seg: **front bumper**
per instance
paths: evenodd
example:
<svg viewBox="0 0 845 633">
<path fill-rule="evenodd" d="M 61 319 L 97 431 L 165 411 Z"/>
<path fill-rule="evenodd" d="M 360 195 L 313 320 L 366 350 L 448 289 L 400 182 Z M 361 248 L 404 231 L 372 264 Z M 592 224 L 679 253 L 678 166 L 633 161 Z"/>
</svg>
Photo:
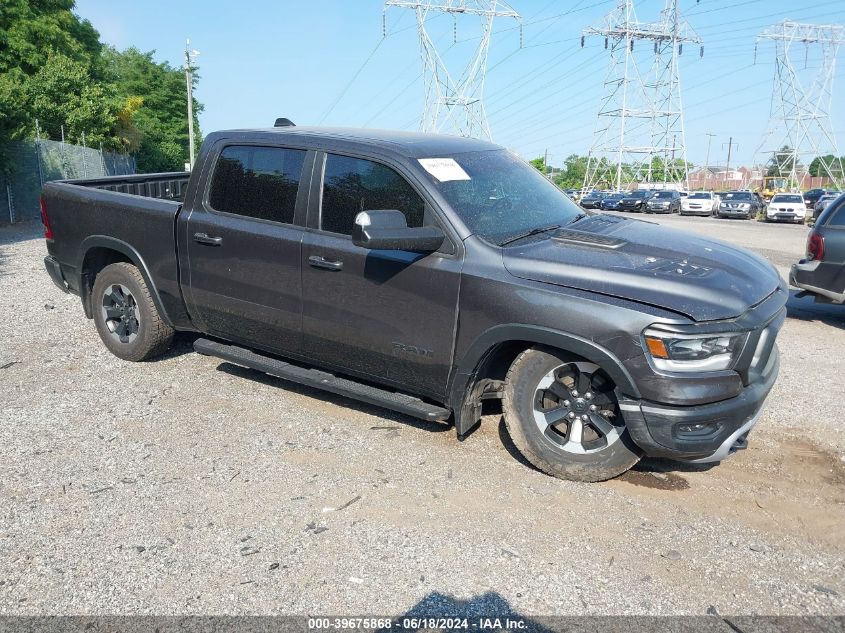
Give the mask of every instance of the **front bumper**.
<svg viewBox="0 0 845 633">
<path fill-rule="evenodd" d="M 640 211 L 643 207 L 643 202 L 629 203 L 620 202 L 618 206 L 618 211 Z"/>
<path fill-rule="evenodd" d="M 621 398 L 619 405 L 631 438 L 646 455 L 685 461 L 717 461 L 743 445 L 747 433 L 756 423 L 766 399 L 774 385 L 779 371 L 779 354 L 776 344 L 776 338 L 786 319 L 787 286 L 782 284 L 765 300 L 730 322 L 739 331 L 748 331 L 748 337 L 731 370 L 697 374 L 653 372 L 638 362 L 645 358 L 629 359 L 628 368 L 637 380 L 640 391 L 639 398 Z"/>
<path fill-rule="evenodd" d="M 720 207 L 717 214 L 721 217 L 746 217 L 750 216 L 753 212 L 749 209 L 745 209 L 731 208 Z"/>
<path fill-rule="evenodd" d="M 735 452 L 747 448 L 747 436 L 759 420 L 760 412 L 758 413 L 726 438 L 720 446 L 712 455 L 702 458 L 687 460 L 692 463 L 712 463 L 719 462 Z"/>
<path fill-rule="evenodd" d="M 804 222 L 805 215 L 790 211 L 783 211 L 769 210 L 766 217 L 770 221 Z"/>
<path fill-rule="evenodd" d="M 620 402 L 626 425 L 634 442 L 642 449 L 647 456 L 672 458 L 676 460 L 702 462 L 719 461 L 741 446 L 746 436 L 759 418 L 765 399 L 773 387 L 779 371 L 779 356 L 775 346 L 770 355 L 760 381 L 749 385 L 736 397 L 710 404 L 693 406 L 670 406 L 644 401 L 624 401 Z"/>
<path fill-rule="evenodd" d="M 710 207 L 706 208 L 698 207 L 695 208 L 691 207 L 683 207 L 682 205 L 681 212 L 682 215 L 692 215 L 709 216 L 713 213 Z"/>
</svg>

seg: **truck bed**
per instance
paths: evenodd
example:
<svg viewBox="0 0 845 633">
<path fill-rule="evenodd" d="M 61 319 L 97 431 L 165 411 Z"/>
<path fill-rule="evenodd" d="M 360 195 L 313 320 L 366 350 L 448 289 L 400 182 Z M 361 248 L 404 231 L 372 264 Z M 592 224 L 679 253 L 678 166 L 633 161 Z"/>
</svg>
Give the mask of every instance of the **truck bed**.
<svg viewBox="0 0 845 633">
<path fill-rule="evenodd" d="M 186 172 L 166 172 L 151 174 L 140 174 L 124 176 L 114 176 L 91 179 L 68 180 L 63 182 L 89 188 L 99 189 L 149 198 L 183 201 L 190 173 Z"/>
<path fill-rule="evenodd" d="M 61 274 L 68 290 L 85 297 L 87 290 L 85 276 L 92 267 L 103 266 L 96 258 L 129 261 L 135 264 L 157 292 L 156 300 L 168 320 L 179 321 L 187 317 L 179 286 L 176 238 L 176 221 L 187 184 L 188 173 L 169 173 L 112 177 L 83 180 L 49 182 L 44 187 L 42 201 L 54 237 L 46 241 L 49 255 L 58 262 Z"/>
</svg>

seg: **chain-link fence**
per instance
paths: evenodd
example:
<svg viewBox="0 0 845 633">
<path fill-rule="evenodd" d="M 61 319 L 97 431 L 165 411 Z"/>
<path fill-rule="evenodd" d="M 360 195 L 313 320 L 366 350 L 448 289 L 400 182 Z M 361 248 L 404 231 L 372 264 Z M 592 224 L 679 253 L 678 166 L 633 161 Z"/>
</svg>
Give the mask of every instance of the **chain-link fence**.
<svg viewBox="0 0 845 633">
<path fill-rule="evenodd" d="M 72 179 L 134 174 L 136 168 L 134 157 L 128 155 L 105 152 L 97 149 L 48 140 L 30 140 L 13 143 L 6 147 L 5 152 L 11 159 L 11 172 L 9 176 L 0 175 L 0 225 L 37 217 L 39 213 L 39 198 L 43 184 L 51 180 Z"/>
</svg>

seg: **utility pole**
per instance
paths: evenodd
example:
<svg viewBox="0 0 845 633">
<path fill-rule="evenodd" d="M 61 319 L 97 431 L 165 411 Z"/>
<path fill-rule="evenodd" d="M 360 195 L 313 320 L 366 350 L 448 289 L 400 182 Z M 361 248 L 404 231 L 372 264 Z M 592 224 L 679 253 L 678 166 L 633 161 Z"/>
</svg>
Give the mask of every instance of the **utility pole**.
<svg viewBox="0 0 845 633">
<path fill-rule="evenodd" d="M 732 137 L 729 137 L 729 141 L 727 144 L 728 149 L 727 156 L 726 172 L 730 172 L 730 165 L 732 149 L 733 145 L 732 141 Z M 723 142 L 722 147 L 726 146 Z"/>
<path fill-rule="evenodd" d="M 708 140 L 706 160 L 705 168 L 704 187 L 707 190 L 707 182 L 709 175 L 709 160 L 712 138 L 716 135 L 711 133 L 706 133 L 706 136 L 708 136 Z"/>
<path fill-rule="evenodd" d="M 195 160 L 195 150 L 194 127 L 192 86 L 193 82 L 192 66 L 192 62 L 195 57 L 199 55 L 199 51 L 195 50 L 190 50 L 190 40 L 186 38 L 186 43 L 184 65 L 186 76 L 187 100 L 188 121 L 189 143 L 189 166 L 192 170 Z"/>
<path fill-rule="evenodd" d="M 438 132 L 448 129 L 462 136 L 469 137 L 492 138 L 483 103 L 483 95 L 487 69 L 488 52 L 492 36 L 494 18 L 513 18 L 519 23 L 521 48 L 521 15 L 502 0 L 385 0 L 384 11 L 392 7 L 411 9 L 415 12 L 423 65 L 425 98 L 420 128 L 426 132 Z M 481 34 L 473 55 L 468 60 L 460 76 L 451 75 L 428 30 L 427 21 L 429 14 L 450 15 L 453 20 L 454 30 L 453 45 L 457 43 L 457 26 L 458 16 L 479 18 Z"/>
<path fill-rule="evenodd" d="M 726 171 L 725 176 L 725 180 L 729 181 L 733 179 L 730 178 L 730 170 L 731 154 L 733 146 L 739 144 L 733 144 L 732 137 L 729 137 L 729 141 L 727 144 L 728 149 L 727 158 Z M 723 142 L 722 147 L 726 146 Z"/>
</svg>

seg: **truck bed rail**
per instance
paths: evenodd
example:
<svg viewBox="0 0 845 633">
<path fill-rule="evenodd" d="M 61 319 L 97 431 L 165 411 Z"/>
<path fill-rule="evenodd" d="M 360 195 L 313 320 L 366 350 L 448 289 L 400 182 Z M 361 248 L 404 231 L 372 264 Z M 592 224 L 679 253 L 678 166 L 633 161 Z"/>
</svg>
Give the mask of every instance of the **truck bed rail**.
<svg viewBox="0 0 845 633">
<path fill-rule="evenodd" d="M 124 193 L 149 198 L 183 201 L 190 173 L 186 172 L 166 172 L 162 173 L 116 176 L 88 179 L 69 180 L 64 182 L 85 187 Z"/>
</svg>

